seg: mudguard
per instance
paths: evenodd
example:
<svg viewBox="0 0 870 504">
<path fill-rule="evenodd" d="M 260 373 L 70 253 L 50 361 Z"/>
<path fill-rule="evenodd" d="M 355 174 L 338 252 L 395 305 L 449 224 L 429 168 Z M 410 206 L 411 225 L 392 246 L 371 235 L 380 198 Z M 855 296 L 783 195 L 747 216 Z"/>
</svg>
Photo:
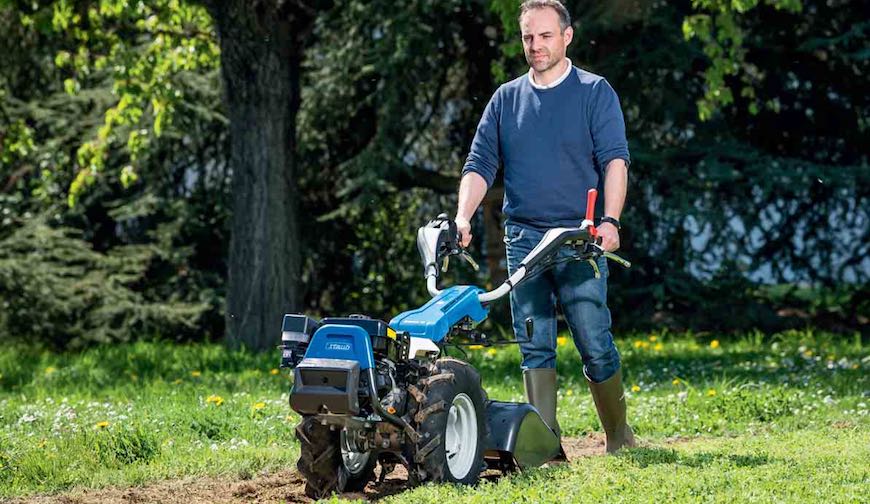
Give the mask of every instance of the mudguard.
<svg viewBox="0 0 870 504">
<path fill-rule="evenodd" d="M 485 446 L 487 459 L 498 459 L 502 464 L 507 460 L 514 466 L 522 469 L 538 467 L 557 457 L 561 451 L 560 439 L 545 423 L 536 409 L 531 404 L 496 401 L 488 401 L 486 408 L 486 418 L 489 434 Z"/>
</svg>

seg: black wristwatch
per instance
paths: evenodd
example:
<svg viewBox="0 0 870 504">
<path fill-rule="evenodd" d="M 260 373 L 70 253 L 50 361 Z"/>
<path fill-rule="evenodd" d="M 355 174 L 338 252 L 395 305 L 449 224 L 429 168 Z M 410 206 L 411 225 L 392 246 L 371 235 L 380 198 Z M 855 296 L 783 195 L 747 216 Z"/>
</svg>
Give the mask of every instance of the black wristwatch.
<svg viewBox="0 0 870 504">
<path fill-rule="evenodd" d="M 599 225 L 606 222 L 611 224 L 615 226 L 617 230 L 621 230 L 621 226 L 619 220 L 613 217 L 607 216 L 605 216 L 600 219 L 600 221 Z"/>
</svg>

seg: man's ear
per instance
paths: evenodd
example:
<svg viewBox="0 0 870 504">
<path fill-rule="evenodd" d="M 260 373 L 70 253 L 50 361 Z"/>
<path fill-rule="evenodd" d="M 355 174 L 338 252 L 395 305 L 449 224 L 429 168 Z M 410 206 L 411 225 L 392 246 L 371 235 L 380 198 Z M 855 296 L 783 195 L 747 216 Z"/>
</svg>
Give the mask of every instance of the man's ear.
<svg viewBox="0 0 870 504">
<path fill-rule="evenodd" d="M 572 41 L 574 32 L 572 27 L 568 26 L 565 30 L 563 34 L 565 45 L 568 46 Z"/>
</svg>

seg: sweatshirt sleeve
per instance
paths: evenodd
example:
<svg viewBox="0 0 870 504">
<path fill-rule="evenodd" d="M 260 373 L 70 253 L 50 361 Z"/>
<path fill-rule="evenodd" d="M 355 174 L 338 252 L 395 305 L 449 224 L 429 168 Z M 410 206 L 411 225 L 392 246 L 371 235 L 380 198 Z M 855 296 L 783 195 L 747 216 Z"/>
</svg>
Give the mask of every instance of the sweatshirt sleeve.
<svg viewBox="0 0 870 504">
<path fill-rule="evenodd" d="M 499 117 L 501 113 L 501 87 L 492 96 L 484 111 L 479 123 L 467 158 L 462 171 L 463 176 L 469 172 L 475 172 L 484 178 L 488 188 L 492 186 L 498 169 L 500 159 L 499 142 Z"/>
<path fill-rule="evenodd" d="M 611 86 L 604 78 L 595 84 L 592 96 L 590 114 L 590 120 L 595 160 L 597 166 L 603 171 L 609 162 L 618 158 L 622 159 L 629 165 L 630 159 L 626 136 L 624 119 L 617 94 Z"/>
</svg>

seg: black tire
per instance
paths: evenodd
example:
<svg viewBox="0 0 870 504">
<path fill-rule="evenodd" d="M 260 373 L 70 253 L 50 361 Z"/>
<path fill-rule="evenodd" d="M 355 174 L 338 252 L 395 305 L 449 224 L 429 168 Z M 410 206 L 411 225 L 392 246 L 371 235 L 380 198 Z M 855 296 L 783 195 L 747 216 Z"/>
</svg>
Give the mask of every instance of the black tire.
<svg viewBox="0 0 870 504">
<path fill-rule="evenodd" d="M 341 456 L 339 431 L 323 425 L 313 417 L 303 417 L 302 421 L 296 428 L 296 436 L 300 443 L 300 457 L 297 463 L 297 468 L 306 480 L 305 495 L 313 499 L 320 499 L 328 496 L 334 492 L 342 492 L 346 485 L 346 473 L 340 469 L 343 465 Z"/>
<path fill-rule="evenodd" d="M 341 454 L 341 429 L 332 430 L 312 417 L 305 417 L 296 428 L 296 436 L 300 443 L 300 457 L 297 463 L 297 468 L 306 480 L 305 495 L 311 498 L 320 499 L 328 496 L 333 492 L 338 493 L 349 491 L 362 491 L 370 481 L 374 480 L 374 470 L 377 464 L 377 453 L 371 453 L 364 466 L 352 473 L 345 464 Z"/>
<path fill-rule="evenodd" d="M 475 484 L 485 466 L 483 459 L 484 451 L 484 441 L 487 437 L 485 415 L 486 395 L 481 386 L 480 376 L 472 366 L 460 360 L 451 358 L 445 358 L 435 361 L 432 373 L 417 384 L 415 392 L 418 398 L 414 419 L 420 438 L 415 447 L 414 462 L 423 470 L 420 476 L 422 480 L 436 482 L 448 482 L 466 484 Z M 450 409 L 459 394 L 465 394 L 471 401 L 474 407 L 477 429 L 476 444 L 472 447 L 464 446 L 463 450 L 474 449 L 474 454 L 466 474 L 453 475 L 448 462 L 448 455 L 446 451 L 447 423 Z"/>
</svg>

